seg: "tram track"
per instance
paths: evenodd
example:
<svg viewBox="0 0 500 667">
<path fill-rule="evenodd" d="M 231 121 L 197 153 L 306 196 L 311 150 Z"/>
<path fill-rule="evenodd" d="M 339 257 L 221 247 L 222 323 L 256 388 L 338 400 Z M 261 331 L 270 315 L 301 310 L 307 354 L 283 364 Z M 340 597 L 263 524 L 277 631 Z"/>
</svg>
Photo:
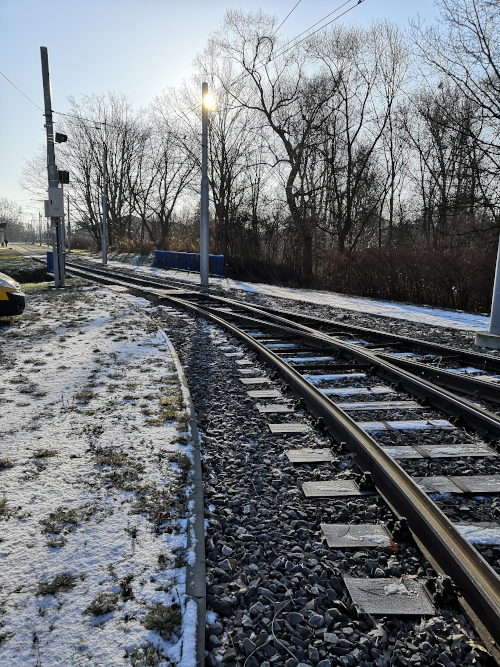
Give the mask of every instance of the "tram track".
<svg viewBox="0 0 500 667">
<path fill-rule="evenodd" d="M 297 396 L 303 400 L 316 420 L 316 425 L 327 431 L 336 443 L 344 443 L 356 456 L 356 464 L 365 474 L 361 485 L 356 486 L 361 493 L 363 484 L 382 496 L 398 517 L 407 519 L 412 533 L 438 570 L 452 577 L 460 592 L 465 608 L 479 619 L 496 641 L 500 636 L 500 580 L 492 568 L 429 497 L 427 493 L 372 436 L 366 425 L 370 420 L 358 423 L 350 416 L 349 401 L 336 404 L 325 390 L 315 385 L 313 370 L 321 371 L 320 376 L 342 375 L 353 380 L 357 370 L 377 368 L 377 375 L 389 383 L 388 390 L 397 383 L 428 404 L 419 406 L 403 400 L 398 403 L 400 413 L 420 411 L 430 405 L 466 423 L 468 427 L 496 440 L 500 434 L 500 423 L 494 415 L 399 368 L 388 360 L 368 350 L 276 315 L 259 308 L 246 306 L 244 313 L 235 311 L 244 306 L 216 296 L 217 305 L 205 294 L 193 290 L 167 293 L 160 287 L 151 288 L 150 282 L 141 280 L 152 297 L 168 300 L 173 305 L 209 320 L 243 342 L 282 378 Z M 356 408 L 366 417 L 389 413 L 395 407 L 378 400 L 375 412 L 370 407 L 370 400 Z M 377 422 L 385 429 L 392 430 L 398 421 L 385 420 Z M 305 364 L 309 378 L 299 371 L 300 363 L 297 359 L 316 360 Z M 131 287 L 130 278 L 119 277 L 119 284 Z M 101 278 L 116 283 L 116 278 L 101 273 Z M 274 340 L 266 345 L 258 341 L 261 337 Z M 70 270 L 80 273 L 85 269 L 68 266 Z M 295 362 L 286 357 L 293 350 Z M 359 385 L 359 390 L 370 389 Z M 494 450 L 488 455 L 494 458 Z M 346 373 L 338 373 L 339 368 Z"/>
<path fill-rule="evenodd" d="M 493 377 L 500 373 L 500 358 L 487 354 L 444 345 L 349 324 L 343 324 L 286 310 L 278 309 L 259 305 L 258 310 L 273 316 L 286 319 L 289 326 L 293 324 L 332 336 L 339 340 L 346 340 L 346 333 L 366 338 L 369 342 L 363 340 L 352 343 L 368 350 L 375 348 L 375 354 L 384 360 L 419 377 L 466 396 L 472 401 L 483 400 L 500 405 L 500 376 Z M 154 280 L 129 274 L 119 273 L 123 285 L 133 284 L 155 289 L 174 289 L 184 293 L 201 294 L 224 307 L 240 308 L 245 309 L 250 305 L 227 297 L 219 291 L 208 293 L 173 280 Z M 80 265 L 68 262 L 68 269 L 77 273 L 81 271 L 89 271 L 105 280 L 107 276 L 116 281 L 117 272 L 106 269 Z M 470 364 L 476 373 L 460 372 L 460 366 Z M 380 350 L 379 344 L 386 346 Z"/>
</svg>

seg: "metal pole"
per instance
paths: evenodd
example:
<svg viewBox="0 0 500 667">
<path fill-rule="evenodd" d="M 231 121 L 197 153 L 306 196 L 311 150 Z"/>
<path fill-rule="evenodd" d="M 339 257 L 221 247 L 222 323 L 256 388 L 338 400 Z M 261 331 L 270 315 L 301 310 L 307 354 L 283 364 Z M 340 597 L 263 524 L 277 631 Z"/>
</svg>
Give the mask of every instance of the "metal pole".
<svg viewBox="0 0 500 667">
<path fill-rule="evenodd" d="M 102 176 L 103 180 L 102 201 L 102 264 L 107 265 L 107 203 L 106 180 L 107 149 L 105 144 L 103 147 L 103 155 Z"/>
<path fill-rule="evenodd" d="M 40 211 L 39 213 L 39 245 L 41 248 L 42 242 L 42 223 L 41 219 L 42 217 Z"/>
<path fill-rule="evenodd" d="M 62 228 L 62 252 L 65 253 L 66 247 L 66 224 L 64 208 L 64 186 L 62 182 L 61 185 L 61 192 L 62 206 L 63 212 L 61 228 Z"/>
<path fill-rule="evenodd" d="M 57 167 L 55 163 L 54 136 L 51 103 L 51 95 L 47 47 L 40 47 L 41 54 L 42 76 L 44 96 L 45 122 L 47 145 L 47 161 L 48 181 L 49 189 L 58 188 L 59 184 Z M 61 217 L 51 217 L 52 246 L 53 250 L 54 282 L 55 287 L 64 287 L 64 269 L 61 242 Z"/>
<path fill-rule="evenodd" d="M 208 110 L 206 104 L 206 97 L 208 93 L 208 83 L 203 81 L 202 86 L 202 168 L 201 191 L 201 207 L 200 230 L 200 282 L 202 286 L 209 286 L 209 202 L 207 169 L 208 163 Z"/>
<path fill-rule="evenodd" d="M 69 199 L 69 195 L 67 195 L 67 249 L 69 254 L 71 251 L 71 243 L 70 224 L 70 210 Z"/>
<path fill-rule="evenodd" d="M 499 243 L 497 258 L 495 278 L 493 292 L 489 333 L 497 335 L 500 335 L 500 238 Z"/>
</svg>

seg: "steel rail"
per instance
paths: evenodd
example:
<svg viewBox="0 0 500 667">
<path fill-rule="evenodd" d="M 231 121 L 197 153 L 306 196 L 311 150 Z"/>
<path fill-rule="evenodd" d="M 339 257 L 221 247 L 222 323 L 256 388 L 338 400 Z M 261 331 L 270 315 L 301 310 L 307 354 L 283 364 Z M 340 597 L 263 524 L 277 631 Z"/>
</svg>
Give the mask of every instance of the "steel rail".
<svg viewBox="0 0 500 667">
<path fill-rule="evenodd" d="M 438 389 L 433 383 L 415 375 L 404 369 L 398 368 L 394 361 L 388 361 L 380 355 L 334 337 L 270 313 L 249 304 L 244 304 L 220 297 L 212 297 L 219 301 L 229 302 L 233 305 L 257 315 L 263 315 L 270 320 L 259 320 L 243 313 L 233 312 L 229 315 L 234 318 L 246 320 L 251 324 L 273 327 L 283 333 L 285 327 L 287 335 L 296 335 L 300 332 L 302 337 L 321 347 L 329 347 L 346 352 L 363 363 L 368 363 L 376 368 L 379 374 L 390 382 L 402 385 L 407 391 L 420 398 L 427 400 L 435 407 L 454 417 L 463 419 L 465 423 L 484 436 L 489 435 L 495 438 L 500 438 L 500 421 L 494 414 L 459 397 L 445 389 Z M 100 277 L 104 280 L 130 287 L 131 276 L 128 282 L 106 275 Z M 204 293 L 187 289 L 184 293 L 197 298 L 206 297 Z M 150 288 L 154 296 L 166 296 L 165 292 L 170 291 L 157 288 Z M 476 391 L 478 380 L 470 379 L 470 391 Z M 463 388 L 469 379 L 461 377 L 459 388 Z M 80 273 L 93 273 L 93 269 L 75 269 Z M 207 310 L 211 312 L 216 309 L 208 306 Z M 489 391 L 491 385 L 484 388 Z"/>
<path fill-rule="evenodd" d="M 456 355 L 468 363 L 473 363 L 481 367 L 487 366 L 493 371 L 500 371 L 500 359 L 490 355 L 418 339 L 411 337 L 335 321 L 322 319 L 286 310 L 259 305 L 259 310 L 269 314 L 284 317 L 295 324 L 302 324 L 310 328 L 316 324 L 323 326 L 330 326 L 340 330 L 339 333 L 354 333 L 368 336 L 388 346 L 399 344 L 428 353 L 435 353 L 444 357 Z M 249 305 L 227 297 L 200 290 L 191 285 L 183 288 L 177 286 L 173 288 L 214 299 L 241 308 L 245 308 Z M 162 289 L 161 283 L 146 277 L 124 275 L 128 280 L 142 283 L 142 285 Z M 469 390 L 464 384 L 464 390 L 473 392 L 481 387 L 479 378 L 474 378 Z M 99 267 L 91 267 L 92 271 L 105 275 L 112 274 L 111 270 L 104 270 Z M 83 267 L 68 262 L 68 266 Z M 399 360 L 393 360 L 394 365 L 399 365 Z M 495 397 L 500 394 L 491 392 Z M 429 365 L 431 369 L 436 368 Z M 451 388 L 449 384 L 444 385 Z"/>
<path fill-rule="evenodd" d="M 500 438 L 500 419 L 492 413 L 463 399 L 447 390 L 438 388 L 432 383 L 398 367 L 374 353 L 336 338 L 290 322 L 284 318 L 267 314 L 271 321 L 258 320 L 242 313 L 227 313 L 228 317 L 273 328 L 279 331 L 281 327 L 285 327 L 288 335 L 294 331 L 310 342 L 315 342 L 318 347 L 332 347 L 350 355 L 362 362 L 367 362 L 377 369 L 377 374 L 390 382 L 401 385 L 410 393 L 422 399 L 427 400 L 437 408 L 456 418 L 462 418 L 464 422 L 484 436 L 487 434 L 496 438 Z M 246 310 L 260 314 L 258 308 L 251 306 L 246 306 Z M 208 306 L 208 312 L 213 310 Z"/>
<path fill-rule="evenodd" d="M 317 318 L 310 315 L 303 315 L 293 311 L 277 309 L 266 306 L 258 306 L 261 310 L 274 314 L 289 317 L 293 320 L 301 320 L 304 325 L 309 326 L 316 324 L 323 326 L 330 326 L 348 333 L 354 333 L 365 335 L 389 346 L 393 344 L 400 343 L 414 349 L 422 350 L 427 353 L 437 353 L 445 356 L 456 355 L 469 362 L 479 365 L 488 365 L 491 369 L 500 371 L 500 358 L 490 355 L 442 344 L 378 330 L 336 321 Z"/>
<path fill-rule="evenodd" d="M 453 391 L 457 390 L 463 393 L 475 394 L 479 397 L 496 403 L 500 403 L 500 385 L 492 383 L 481 379 L 481 376 L 475 377 L 464 376 L 446 369 L 440 368 L 415 361 L 401 358 L 394 359 L 391 355 L 387 355 L 382 353 L 373 353 L 382 359 L 391 363 L 420 377 L 428 379 L 434 383 L 447 388 Z"/>
<path fill-rule="evenodd" d="M 302 397 L 310 411 L 315 415 L 322 418 L 327 429 L 337 442 L 345 442 L 357 455 L 360 468 L 371 473 L 377 490 L 399 516 L 405 516 L 415 537 L 429 553 L 443 572 L 452 578 L 464 599 L 496 642 L 500 642 L 500 578 L 479 553 L 459 532 L 444 514 L 393 458 L 386 453 L 369 434 L 364 431 L 332 401 L 281 358 L 238 327 L 210 311 L 163 290 L 146 290 L 151 295 L 162 298 L 210 321 L 224 328 L 258 353 L 263 360 L 277 370 L 298 396 Z M 303 336 L 321 346 L 327 345 L 350 352 L 354 356 L 379 366 L 384 365 L 391 377 L 398 377 L 411 384 L 415 382 L 422 388 L 437 394 L 438 390 L 430 384 L 383 361 L 367 351 L 361 351 L 353 345 L 313 331 L 301 325 L 291 327 L 289 322 L 280 317 L 272 316 L 274 322 L 262 321 L 235 313 L 229 315 L 276 329 L 285 327 L 288 334 L 302 328 Z M 488 418 L 486 411 L 468 406 L 460 399 L 443 390 L 443 400 L 473 411 L 478 418 Z M 257 311 L 254 307 L 245 307 Z M 494 420 L 497 427 L 500 423 Z"/>
<path fill-rule="evenodd" d="M 371 473 L 378 492 L 400 516 L 405 516 L 415 536 L 429 552 L 442 571 L 453 579 L 461 594 L 496 642 L 500 642 L 500 578 L 479 553 L 461 534 L 450 521 L 394 459 L 387 454 L 369 434 L 364 431 L 343 411 L 317 388 L 302 377 L 300 373 L 285 362 L 277 355 L 239 328 L 220 317 L 188 301 L 169 295 L 165 299 L 224 328 L 259 354 L 264 361 L 275 368 L 296 394 L 301 397 L 314 415 L 322 418 L 327 429 L 337 442 L 346 442 L 349 448 L 357 454 L 360 467 Z"/>
</svg>

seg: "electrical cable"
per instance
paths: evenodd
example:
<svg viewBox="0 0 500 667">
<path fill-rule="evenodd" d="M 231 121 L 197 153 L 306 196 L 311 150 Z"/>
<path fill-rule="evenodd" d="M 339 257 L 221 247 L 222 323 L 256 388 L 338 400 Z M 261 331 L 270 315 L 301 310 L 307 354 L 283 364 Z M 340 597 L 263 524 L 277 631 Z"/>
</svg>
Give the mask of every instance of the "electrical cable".
<svg viewBox="0 0 500 667">
<path fill-rule="evenodd" d="M 335 21 L 359 6 L 365 0 L 360 0 L 354 5 L 325 24 L 313 32 L 306 35 L 304 38 L 297 42 L 297 39 L 320 23 L 347 4 L 353 0 L 347 0 L 335 10 L 309 28 L 304 31 L 292 40 L 294 43 L 281 50 L 268 61 L 270 62 L 279 57 L 318 32 L 322 30 Z"/>
<path fill-rule="evenodd" d="M 0 70 L 0 74 L 19 92 L 32 104 L 37 108 L 43 113 L 45 112 L 19 88 L 4 74 Z"/>
<path fill-rule="evenodd" d="M 298 42 L 296 41 L 303 35 L 311 30 L 333 14 L 354 0 L 346 0 L 345 2 L 338 6 L 331 12 L 295 37 L 286 44 L 272 57 L 267 62 L 255 67 L 254 72 L 268 65 L 274 60 L 307 39 L 309 37 L 318 32 L 357 7 L 365 0 L 358 0 L 358 2 L 347 10 L 313 32 L 308 35 Z M 242 72 L 232 81 L 225 87 L 220 87 L 213 92 L 217 93 L 219 91 L 229 88 L 236 83 L 246 74 Z M 272 36 L 276 34 L 277 30 L 275 30 Z"/>
<path fill-rule="evenodd" d="M 274 36 L 280 29 L 291 15 L 297 7 L 301 2 L 303 0 L 298 0 L 298 1 L 289 13 L 282 22 L 276 29 L 271 36 L 271 40 Z"/>
</svg>

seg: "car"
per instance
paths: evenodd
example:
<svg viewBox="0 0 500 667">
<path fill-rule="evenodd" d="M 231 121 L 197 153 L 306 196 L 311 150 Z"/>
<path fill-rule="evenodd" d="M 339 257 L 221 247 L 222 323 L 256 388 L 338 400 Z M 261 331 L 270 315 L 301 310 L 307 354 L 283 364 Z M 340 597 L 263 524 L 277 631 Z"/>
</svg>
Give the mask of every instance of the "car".
<svg viewBox="0 0 500 667">
<path fill-rule="evenodd" d="M 25 308 L 25 295 L 20 288 L 20 284 L 6 274 L 0 273 L 0 316 L 10 316 L 21 315 Z"/>
</svg>

